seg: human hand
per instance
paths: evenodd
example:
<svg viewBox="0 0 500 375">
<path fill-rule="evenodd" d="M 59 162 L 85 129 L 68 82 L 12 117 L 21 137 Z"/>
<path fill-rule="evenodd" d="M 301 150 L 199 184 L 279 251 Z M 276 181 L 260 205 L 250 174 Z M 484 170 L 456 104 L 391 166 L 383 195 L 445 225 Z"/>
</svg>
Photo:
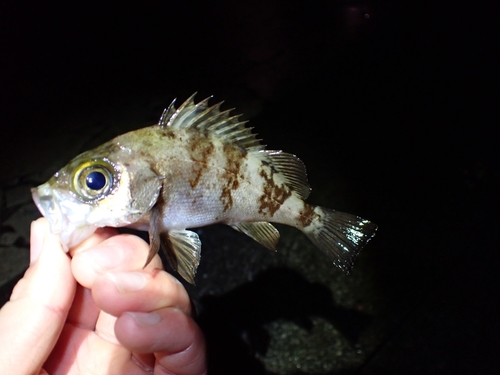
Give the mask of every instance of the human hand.
<svg viewBox="0 0 500 375">
<path fill-rule="evenodd" d="M 118 235 L 111 229 L 100 230 L 83 243 L 72 250 L 73 259 L 69 258 L 63 251 L 57 237 L 49 233 L 47 220 L 40 219 L 32 224 L 31 253 L 32 262 L 25 275 L 15 287 L 10 300 L 0 311 L 0 373 L 5 374 L 171 374 L 199 375 L 206 372 L 204 339 L 200 329 L 189 316 L 191 309 L 188 295 L 180 283 L 167 273 L 160 270 L 161 262 L 157 256 L 146 268 L 141 269 L 150 247 L 136 236 Z"/>
</svg>

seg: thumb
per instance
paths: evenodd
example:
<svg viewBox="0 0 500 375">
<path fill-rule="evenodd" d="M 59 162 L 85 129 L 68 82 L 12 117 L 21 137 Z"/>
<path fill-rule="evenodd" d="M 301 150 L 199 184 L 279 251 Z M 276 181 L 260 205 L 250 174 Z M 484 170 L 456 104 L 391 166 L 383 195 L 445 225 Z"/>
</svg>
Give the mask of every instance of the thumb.
<svg viewBox="0 0 500 375">
<path fill-rule="evenodd" d="M 0 374 L 31 374 L 38 373 L 56 343 L 64 324 L 75 293 L 76 283 L 72 275 L 69 257 L 65 254 L 58 237 L 49 232 L 49 226 L 46 219 L 41 218 L 31 224 L 31 252 L 33 261 L 23 277 L 16 285 L 10 299 L 0 311 Z"/>
</svg>

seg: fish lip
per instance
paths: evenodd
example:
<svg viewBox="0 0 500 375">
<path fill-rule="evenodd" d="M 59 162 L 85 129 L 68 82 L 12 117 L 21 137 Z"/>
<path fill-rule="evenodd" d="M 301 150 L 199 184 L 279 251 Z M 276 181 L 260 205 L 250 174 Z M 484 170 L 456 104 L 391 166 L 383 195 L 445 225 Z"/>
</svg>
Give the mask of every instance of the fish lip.
<svg viewBox="0 0 500 375">
<path fill-rule="evenodd" d="M 67 216 L 67 213 L 64 207 L 64 200 L 68 201 L 68 197 L 61 191 L 52 188 L 48 182 L 31 189 L 33 199 L 37 207 L 41 213 L 49 222 L 51 233 L 58 235 L 64 250 L 66 251 L 70 248 L 80 243 L 91 235 L 97 229 L 96 225 L 89 224 L 84 221 L 82 223 L 72 222 L 71 218 Z M 62 201 L 63 206 L 59 205 Z"/>
<path fill-rule="evenodd" d="M 63 224 L 63 219 L 61 211 L 53 194 L 50 186 L 47 182 L 37 187 L 31 189 L 33 199 L 37 207 L 41 213 L 49 222 L 52 233 L 57 234 L 61 232 Z"/>
</svg>

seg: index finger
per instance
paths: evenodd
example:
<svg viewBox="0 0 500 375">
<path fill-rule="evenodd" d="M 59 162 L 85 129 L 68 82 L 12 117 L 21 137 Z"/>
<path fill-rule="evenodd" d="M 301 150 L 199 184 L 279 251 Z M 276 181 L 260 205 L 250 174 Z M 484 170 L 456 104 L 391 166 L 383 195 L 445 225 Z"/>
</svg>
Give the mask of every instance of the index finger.
<svg viewBox="0 0 500 375">
<path fill-rule="evenodd" d="M 94 246 L 79 248 L 73 252 L 72 267 L 72 271 L 75 278 L 82 286 L 91 289 L 93 284 L 98 277 L 108 272 L 126 272 L 138 270 L 142 270 L 149 252 L 149 245 L 143 240 L 135 235 L 127 234 L 121 234 L 106 239 Z M 162 264 L 158 254 L 148 265 L 146 269 L 162 268 Z"/>
</svg>

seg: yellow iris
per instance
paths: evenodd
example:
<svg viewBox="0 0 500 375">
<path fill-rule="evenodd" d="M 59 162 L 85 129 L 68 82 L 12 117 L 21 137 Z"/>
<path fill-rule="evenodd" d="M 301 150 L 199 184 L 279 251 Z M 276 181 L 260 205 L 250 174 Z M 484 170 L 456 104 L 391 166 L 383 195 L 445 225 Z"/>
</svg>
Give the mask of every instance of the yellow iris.
<svg viewBox="0 0 500 375">
<path fill-rule="evenodd" d="M 112 189 L 115 184 L 114 178 L 115 172 L 113 165 L 106 160 L 101 159 L 99 160 L 93 160 L 80 164 L 73 173 L 71 182 L 73 191 L 85 200 L 98 200 L 106 196 Z"/>
</svg>

